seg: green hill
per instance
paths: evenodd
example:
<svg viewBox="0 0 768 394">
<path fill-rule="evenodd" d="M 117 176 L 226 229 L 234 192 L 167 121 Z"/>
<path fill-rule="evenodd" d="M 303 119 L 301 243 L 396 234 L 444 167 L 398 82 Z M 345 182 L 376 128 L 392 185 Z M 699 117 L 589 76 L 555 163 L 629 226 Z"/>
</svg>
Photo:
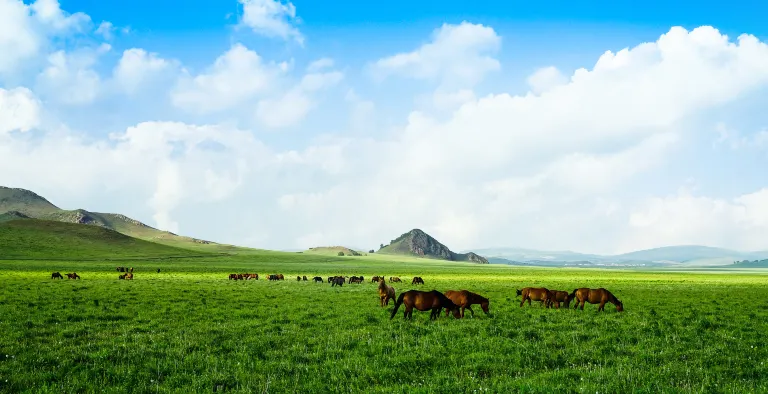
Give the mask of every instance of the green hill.
<svg viewBox="0 0 768 394">
<path fill-rule="evenodd" d="M 125 235 L 143 240 L 171 246 L 208 252 L 223 252 L 244 250 L 248 249 L 178 235 L 151 227 L 139 221 L 120 214 L 91 212 L 83 209 L 69 210 L 63 210 L 54 205 L 46 199 L 31 191 L 25 189 L 4 187 L 0 186 L 0 215 L 5 215 L 6 220 L 24 217 L 69 223 L 84 224 L 113 230 Z M 0 223 L 4 220 L 0 216 Z"/>
<path fill-rule="evenodd" d="M 0 223 L 0 259 L 90 259 L 94 258 L 103 259 L 170 257 L 179 257 L 200 255 L 200 252 L 177 248 L 133 238 L 104 227 L 33 219 L 10 220 Z"/>
<path fill-rule="evenodd" d="M 340 252 L 347 256 L 362 256 L 363 253 L 346 247 L 340 246 L 332 246 L 328 247 L 317 247 L 311 248 L 303 253 L 316 254 L 330 256 L 338 256 Z"/>
<path fill-rule="evenodd" d="M 377 254 L 404 255 L 454 261 L 465 261 L 483 264 L 488 264 L 488 260 L 483 257 L 471 252 L 463 254 L 453 252 L 435 239 L 419 229 L 414 229 L 396 238 L 388 245 L 380 249 Z"/>
</svg>

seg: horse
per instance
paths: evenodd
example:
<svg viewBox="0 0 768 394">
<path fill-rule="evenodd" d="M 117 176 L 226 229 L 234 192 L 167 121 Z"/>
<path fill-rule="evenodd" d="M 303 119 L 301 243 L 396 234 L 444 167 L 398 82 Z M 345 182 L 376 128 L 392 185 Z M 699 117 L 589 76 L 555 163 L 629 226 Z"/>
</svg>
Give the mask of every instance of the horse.
<svg viewBox="0 0 768 394">
<path fill-rule="evenodd" d="M 611 293 L 611 292 L 604 288 L 595 289 L 585 288 L 580 288 L 574 290 L 569 296 L 576 299 L 574 309 L 580 308 L 583 311 L 585 302 L 589 302 L 591 304 L 599 304 L 598 311 L 604 311 L 605 302 L 610 302 L 616 306 L 616 312 L 623 312 L 623 303 Z"/>
<path fill-rule="evenodd" d="M 414 277 L 412 281 L 412 285 L 419 284 L 424 284 L 424 282 L 422 278 L 420 277 Z"/>
<path fill-rule="evenodd" d="M 68 278 L 68 279 L 77 280 L 75 279 L 80 279 L 80 276 L 76 273 L 68 273 L 66 274 Z"/>
<path fill-rule="evenodd" d="M 531 305 L 531 301 L 540 301 L 541 305 L 545 305 L 548 298 L 549 289 L 543 288 L 535 288 L 527 287 L 521 290 L 516 290 L 516 295 L 522 296 L 522 300 L 519 307 L 522 307 L 527 299 L 529 307 Z"/>
<path fill-rule="evenodd" d="M 331 282 L 332 286 L 332 287 L 337 286 L 343 286 L 343 285 L 345 282 L 344 277 L 338 276 L 336 277 L 334 277 Z"/>
<path fill-rule="evenodd" d="M 566 308 L 569 308 L 572 298 L 567 291 L 550 290 L 548 294 L 547 303 L 550 308 L 553 304 L 557 310 L 560 308 L 560 303 L 563 302 Z"/>
<path fill-rule="evenodd" d="M 125 274 L 125 279 L 128 280 L 133 280 L 134 277 L 132 272 L 130 272 Z"/>
<path fill-rule="evenodd" d="M 360 284 L 363 283 L 364 278 L 362 276 L 358 277 L 356 276 L 352 276 L 349 281 L 350 285 L 352 283 L 356 283 Z"/>
<path fill-rule="evenodd" d="M 122 274 L 118 276 L 119 280 L 124 280 L 127 274 Z"/>
<path fill-rule="evenodd" d="M 130 267 L 130 272 L 133 273 L 134 268 L 132 267 Z"/>
<path fill-rule="evenodd" d="M 234 274 L 229 274 L 229 280 L 237 280 L 237 274 L 236 274 L 232 273 Z"/>
<path fill-rule="evenodd" d="M 297 281 L 301 281 L 301 276 L 297 276 Z"/>
<path fill-rule="evenodd" d="M 381 307 L 385 307 L 389 303 L 390 299 L 395 300 L 395 296 L 396 296 L 394 287 L 386 285 L 383 277 L 379 279 L 378 291 L 378 295 L 379 293 Z"/>
<path fill-rule="evenodd" d="M 125 267 L 119 266 L 117 268 L 116 266 L 116 271 L 119 272 L 125 272 Z"/>
<path fill-rule="evenodd" d="M 157 270 L 157 273 L 160 273 L 161 271 L 159 267 Z"/>
<path fill-rule="evenodd" d="M 308 277 L 304 275 L 303 277 L 302 275 L 302 280 L 305 281 L 309 280 L 306 278 Z"/>
<path fill-rule="evenodd" d="M 453 312 L 454 318 L 460 318 L 459 306 L 457 305 L 443 294 L 436 290 L 427 292 L 416 290 L 410 290 L 400 294 L 395 304 L 395 306 L 391 314 L 390 319 L 394 317 L 401 304 L 405 304 L 404 319 L 412 319 L 412 313 L 414 308 L 421 311 L 431 310 L 430 319 L 435 321 L 443 308 Z"/>
<path fill-rule="evenodd" d="M 318 282 L 322 283 L 323 281 L 322 277 L 317 276 L 313 278 L 313 280 L 316 284 Z"/>
<path fill-rule="evenodd" d="M 252 279 L 256 280 L 260 279 L 259 278 L 258 274 L 246 274 L 246 275 L 245 279 L 248 280 Z"/>
<path fill-rule="evenodd" d="M 279 280 L 284 280 L 284 278 L 283 274 L 277 274 L 278 281 Z"/>
<path fill-rule="evenodd" d="M 489 300 L 486 298 L 475 293 L 470 292 L 466 290 L 455 291 L 453 290 L 448 290 L 443 294 L 461 308 L 461 317 L 464 317 L 465 308 L 469 310 L 474 318 L 474 312 L 471 307 L 472 304 L 480 304 L 481 308 L 486 315 L 489 315 Z M 446 316 L 448 316 L 449 311 L 446 309 Z"/>
<path fill-rule="evenodd" d="M 390 282 L 402 282 L 400 278 L 398 277 L 390 277 Z"/>
<path fill-rule="evenodd" d="M 51 279 L 63 279 L 63 276 L 59 273 L 61 272 L 53 272 L 51 275 Z"/>
<path fill-rule="evenodd" d="M 377 276 L 373 276 L 371 282 L 372 283 L 380 282 L 379 281 L 379 279 L 383 279 L 383 277 Z"/>
</svg>

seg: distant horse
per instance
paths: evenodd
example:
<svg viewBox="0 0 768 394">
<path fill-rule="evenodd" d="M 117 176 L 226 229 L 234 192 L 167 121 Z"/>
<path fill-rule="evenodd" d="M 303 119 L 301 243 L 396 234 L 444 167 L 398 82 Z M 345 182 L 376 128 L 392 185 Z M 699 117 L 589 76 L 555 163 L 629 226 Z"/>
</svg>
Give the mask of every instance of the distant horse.
<svg viewBox="0 0 768 394">
<path fill-rule="evenodd" d="M 126 274 L 122 274 L 118 276 L 119 280 L 124 280 L 126 276 Z"/>
<path fill-rule="evenodd" d="M 349 283 L 355 283 L 359 284 L 363 283 L 364 279 L 362 276 L 358 277 L 357 276 L 353 276 L 349 279 Z"/>
<path fill-rule="evenodd" d="M 130 271 L 131 273 L 135 270 L 134 269 L 133 267 L 130 267 Z"/>
<path fill-rule="evenodd" d="M 301 281 L 301 276 L 297 276 L 297 281 Z"/>
<path fill-rule="evenodd" d="M 283 274 L 277 274 L 278 281 L 279 280 L 284 280 L 284 278 Z"/>
<path fill-rule="evenodd" d="M 134 276 L 133 273 L 130 272 L 125 274 L 125 279 L 128 280 L 133 280 Z"/>
<path fill-rule="evenodd" d="M 259 275 L 256 273 L 252 274 L 248 274 L 248 278 L 245 279 L 252 279 L 257 280 L 259 279 Z"/>
<path fill-rule="evenodd" d="M 558 310 L 560 307 L 560 303 L 563 302 L 566 308 L 569 308 L 572 298 L 567 291 L 549 290 L 547 301 L 548 307 L 554 306 Z"/>
<path fill-rule="evenodd" d="M 125 272 L 125 267 L 119 266 L 117 268 L 116 266 L 116 271 L 119 272 Z"/>
<path fill-rule="evenodd" d="M 322 284 L 323 280 L 322 277 L 317 276 L 313 278 L 313 281 L 317 283 L 317 282 L 321 282 Z"/>
<path fill-rule="evenodd" d="M 574 290 L 569 296 L 577 301 L 575 302 L 574 309 L 580 308 L 583 311 L 585 302 L 589 302 L 591 304 L 599 304 L 598 311 L 604 311 L 605 302 L 610 302 L 616 306 L 616 312 L 623 312 L 623 303 L 618 299 L 609 291 L 604 288 L 595 289 L 585 288 L 580 288 Z"/>
<path fill-rule="evenodd" d="M 68 278 L 69 279 L 75 280 L 80 279 L 80 276 L 76 273 L 68 273 L 66 274 Z"/>
<path fill-rule="evenodd" d="M 412 283 L 413 285 L 418 284 L 424 284 L 424 282 L 422 278 L 420 277 L 414 277 L 412 281 Z"/>
<path fill-rule="evenodd" d="M 394 287 L 386 285 L 384 278 L 380 278 L 378 288 L 378 292 L 380 299 L 380 303 L 383 308 L 389 303 L 390 299 L 394 301 L 396 296 Z"/>
<path fill-rule="evenodd" d="M 402 282 L 400 278 L 398 277 L 390 277 L 390 282 Z"/>
<path fill-rule="evenodd" d="M 474 312 L 471 307 L 472 304 L 479 304 L 484 313 L 487 315 L 489 314 L 489 300 L 486 298 L 475 293 L 470 292 L 466 290 L 455 291 L 453 290 L 448 290 L 443 294 L 461 308 L 461 317 L 464 317 L 465 308 L 469 310 L 474 318 Z M 448 316 L 449 311 L 446 309 L 446 316 Z"/>
<path fill-rule="evenodd" d="M 371 282 L 372 283 L 379 282 L 379 279 L 383 279 L 383 277 L 377 276 L 373 276 Z"/>
<path fill-rule="evenodd" d="M 234 274 L 229 274 L 228 280 L 237 280 L 237 274 L 236 274 L 232 273 Z"/>
<path fill-rule="evenodd" d="M 157 270 L 157 273 L 160 273 L 161 271 L 159 267 Z"/>
<path fill-rule="evenodd" d="M 63 276 L 59 273 L 61 272 L 53 272 L 51 275 L 51 279 L 63 279 Z"/>
<path fill-rule="evenodd" d="M 331 282 L 332 286 L 332 287 L 337 286 L 343 286 L 343 285 L 345 282 L 344 277 L 336 276 L 338 277 L 334 277 Z"/>
<path fill-rule="evenodd" d="M 303 275 L 305 276 L 302 276 L 303 281 L 307 281 L 307 279 L 308 281 L 307 276 Z"/>
<path fill-rule="evenodd" d="M 545 288 L 535 288 L 527 287 L 523 289 L 516 291 L 516 294 L 522 296 L 522 300 L 519 307 L 523 307 L 526 300 L 528 301 L 528 305 L 530 306 L 532 301 L 540 301 L 541 305 L 545 307 L 548 296 L 549 290 Z"/>
<path fill-rule="evenodd" d="M 453 313 L 454 318 L 460 318 L 459 306 L 457 305 L 443 294 L 436 290 L 427 292 L 416 290 L 410 290 L 400 294 L 395 304 L 395 306 L 391 314 L 390 319 L 394 317 L 401 304 L 405 304 L 404 319 L 412 319 L 412 313 L 414 308 L 421 311 L 431 310 L 430 319 L 433 320 L 437 319 L 442 309 L 445 308 Z"/>
</svg>

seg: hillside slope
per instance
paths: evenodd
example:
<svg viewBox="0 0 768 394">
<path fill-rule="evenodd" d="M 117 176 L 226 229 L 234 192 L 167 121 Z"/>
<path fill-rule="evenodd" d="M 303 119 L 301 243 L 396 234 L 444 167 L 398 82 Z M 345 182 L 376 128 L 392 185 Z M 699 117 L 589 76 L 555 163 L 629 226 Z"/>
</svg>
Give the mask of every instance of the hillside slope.
<svg viewBox="0 0 768 394">
<path fill-rule="evenodd" d="M 245 248 L 219 244 L 212 242 L 189 237 L 181 236 L 154 228 L 139 221 L 120 214 L 91 212 L 83 209 L 65 210 L 59 208 L 41 196 L 27 189 L 0 187 L 0 214 L 19 215 L 37 219 L 70 223 L 91 225 L 113 230 L 128 236 L 171 246 L 204 251 L 218 252 L 223 251 L 234 251 Z"/>
<path fill-rule="evenodd" d="M 455 261 L 465 261 L 483 264 L 488 264 L 488 261 L 483 257 L 472 252 L 464 254 L 454 253 L 447 247 L 420 229 L 415 229 L 403 234 L 394 240 L 389 244 L 380 249 L 377 253 L 384 254 L 401 255 L 405 255 Z"/>
<path fill-rule="evenodd" d="M 154 243 L 134 238 L 103 227 L 34 219 L 21 219 L 0 223 L 0 259 L 89 259 L 93 258 L 104 259 L 170 257 L 179 257 L 199 255 L 203 253 Z"/>
<path fill-rule="evenodd" d="M 332 246 L 328 247 L 316 247 L 310 248 L 303 253 L 316 254 L 330 256 L 338 256 L 339 253 L 343 253 L 345 256 L 362 256 L 363 253 L 353 249 L 341 246 Z"/>
</svg>

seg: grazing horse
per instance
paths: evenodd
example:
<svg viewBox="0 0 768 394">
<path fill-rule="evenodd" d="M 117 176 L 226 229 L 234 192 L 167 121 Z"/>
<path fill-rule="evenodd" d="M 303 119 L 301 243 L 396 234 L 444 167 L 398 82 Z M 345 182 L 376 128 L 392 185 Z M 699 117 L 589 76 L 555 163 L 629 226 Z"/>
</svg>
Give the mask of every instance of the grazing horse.
<svg viewBox="0 0 768 394">
<path fill-rule="evenodd" d="M 283 274 L 277 274 L 278 281 L 279 280 L 284 280 L 284 278 Z"/>
<path fill-rule="evenodd" d="M 352 276 L 349 281 L 350 285 L 351 283 L 355 283 L 359 284 L 363 283 L 364 278 L 362 276 L 358 277 L 356 276 Z"/>
<path fill-rule="evenodd" d="M 237 274 L 236 274 L 232 273 L 234 274 L 229 274 L 228 280 L 237 280 Z"/>
<path fill-rule="evenodd" d="M 371 282 L 372 283 L 379 282 L 379 279 L 383 279 L 383 277 L 377 276 L 373 276 Z"/>
<path fill-rule="evenodd" d="M 540 301 L 541 305 L 544 306 L 548 298 L 549 289 L 543 288 L 535 288 L 527 287 L 521 290 L 516 290 L 516 295 L 522 295 L 522 300 L 519 307 L 523 307 L 526 300 L 528 301 L 528 305 L 530 306 L 532 301 Z"/>
<path fill-rule="evenodd" d="M 455 291 L 453 290 L 448 290 L 443 294 L 461 308 L 461 312 L 460 314 L 463 319 L 465 308 L 469 310 L 474 318 L 474 312 L 471 307 L 472 304 L 480 304 L 481 308 L 486 315 L 489 315 L 489 300 L 486 298 L 475 293 L 470 292 L 466 290 Z M 449 311 L 446 309 L 446 316 L 448 316 Z"/>
<path fill-rule="evenodd" d="M 66 274 L 69 280 L 70 279 L 74 279 L 72 280 L 80 279 L 80 276 L 76 273 L 68 273 Z"/>
<path fill-rule="evenodd" d="M 125 274 L 125 279 L 128 280 L 133 280 L 134 276 L 133 273 L 130 272 Z"/>
<path fill-rule="evenodd" d="M 125 272 L 125 267 L 119 266 L 117 268 L 116 266 L 116 271 L 119 272 Z"/>
<path fill-rule="evenodd" d="M 134 269 L 133 267 L 130 267 L 130 272 L 133 273 Z"/>
<path fill-rule="evenodd" d="M 571 298 L 575 298 L 576 302 L 573 309 L 579 308 L 583 311 L 585 302 L 589 302 L 591 304 L 599 304 L 598 311 L 604 311 L 605 302 L 610 302 L 616 306 L 616 312 L 623 312 L 623 303 L 612 294 L 611 292 L 604 288 L 595 289 L 585 288 L 580 288 L 574 290 L 570 295 Z"/>
<path fill-rule="evenodd" d="M 297 276 L 297 281 L 301 281 L 301 276 Z"/>
<path fill-rule="evenodd" d="M 378 291 L 378 295 L 379 293 L 381 307 L 385 307 L 389 303 L 390 299 L 394 301 L 396 296 L 394 287 L 386 285 L 383 277 L 379 279 Z"/>
<path fill-rule="evenodd" d="M 566 291 L 550 290 L 548 294 L 547 303 L 550 308 L 553 304 L 557 310 L 560 308 L 560 303 L 563 302 L 566 308 L 569 308 L 572 297 Z"/>
<path fill-rule="evenodd" d="M 345 282 L 344 277 L 338 276 L 336 277 L 334 277 L 331 282 L 332 286 L 332 287 L 337 286 L 343 286 L 343 285 Z"/>
<path fill-rule="evenodd" d="M 302 280 L 305 281 L 309 280 L 306 278 L 308 277 L 304 275 L 303 277 L 302 275 Z"/>
<path fill-rule="evenodd" d="M 159 267 L 157 270 L 157 273 L 160 273 L 161 271 Z"/>
<path fill-rule="evenodd" d="M 412 283 L 413 285 L 418 284 L 424 284 L 424 282 L 422 278 L 420 277 L 414 277 L 412 281 Z"/>
<path fill-rule="evenodd" d="M 313 278 L 313 281 L 317 283 L 317 282 L 321 282 L 322 284 L 323 280 L 322 277 L 317 276 Z"/>
<path fill-rule="evenodd" d="M 63 276 L 59 273 L 61 272 L 53 272 L 51 275 L 51 279 L 63 279 Z"/>
<path fill-rule="evenodd" d="M 122 274 L 120 275 L 119 276 L 119 280 L 124 280 L 127 274 Z"/>
<path fill-rule="evenodd" d="M 430 319 L 434 320 L 438 318 L 441 311 L 445 308 L 453 313 L 454 318 L 460 318 L 459 306 L 457 305 L 443 294 L 436 290 L 427 292 L 416 290 L 410 290 L 400 294 L 395 304 L 395 306 L 391 314 L 390 319 L 394 317 L 401 304 L 405 304 L 404 319 L 412 319 L 412 313 L 414 308 L 421 311 L 431 310 Z"/>
<path fill-rule="evenodd" d="M 402 282 L 400 278 L 398 277 L 390 277 L 390 282 Z"/>
</svg>

